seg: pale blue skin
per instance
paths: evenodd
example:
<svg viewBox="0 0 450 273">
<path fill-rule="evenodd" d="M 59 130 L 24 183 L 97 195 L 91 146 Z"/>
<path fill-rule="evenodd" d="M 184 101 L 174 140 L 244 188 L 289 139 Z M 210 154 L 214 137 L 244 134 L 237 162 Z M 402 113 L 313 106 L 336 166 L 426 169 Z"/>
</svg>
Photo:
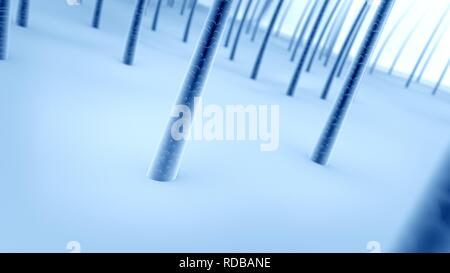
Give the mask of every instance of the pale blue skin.
<svg viewBox="0 0 450 273">
<path fill-rule="evenodd" d="M 250 36 L 242 37 L 235 63 L 228 61 L 228 52 L 220 48 L 205 89 L 203 104 L 224 107 L 230 104 L 280 105 L 280 151 L 260 153 L 260 141 L 216 141 L 194 140 L 187 143 L 176 183 L 155 183 L 144 175 L 156 152 L 168 119 L 169 111 L 178 94 L 207 13 L 207 8 L 196 9 L 188 46 L 181 41 L 189 10 L 182 17 L 178 15 L 180 0 L 172 10 L 163 1 L 161 28 L 154 34 L 149 30 L 156 1 L 152 1 L 151 10 L 144 19 L 139 39 L 134 68 L 120 63 L 137 0 L 107 1 L 100 32 L 89 26 L 95 1 L 83 1 L 83 6 L 67 6 L 65 1 L 41 0 L 31 2 L 29 30 L 10 26 L 10 59 L 0 63 L 3 87 L 0 92 L 0 140 L 0 252 L 70 252 L 66 248 L 68 241 L 79 241 L 82 252 L 249 252 L 351 252 L 366 252 L 366 242 L 380 241 L 383 253 L 390 250 L 410 211 L 414 209 L 445 146 L 450 143 L 450 99 L 445 79 L 437 97 L 431 97 L 432 86 L 416 85 L 405 93 L 403 78 L 379 73 L 364 78 L 334 150 L 329 168 L 314 164 L 307 158 L 314 147 L 333 104 L 317 99 L 328 74 L 319 65 L 301 80 L 303 94 L 294 99 L 285 97 L 283 92 L 295 67 L 289 65 L 287 43 L 273 39 L 266 55 L 258 82 L 251 81 L 248 76 L 256 55 L 255 44 L 249 42 Z M 390 64 L 383 54 L 381 63 Z M 439 75 L 444 67 L 434 67 Z"/>
<path fill-rule="evenodd" d="M 352 67 L 351 71 L 337 100 L 330 115 L 317 145 L 311 158 L 313 162 L 323 165 L 327 164 L 334 145 L 346 116 L 349 110 L 359 84 L 365 71 L 372 52 L 387 20 L 395 0 L 383 0 L 379 7 L 357 55 L 356 59 Z"/>
<path fill-rule="evenodd" d="M 218 48 L 219 41 L 223 33 L 225 24 L 231 8 L 232 0 L 215 0 L 211 8 L 211 11 L 203 28 L 202 33 L 186 76 L 181 90 L 178 96 L 176 105 L 181 105 L 186 106 L 190 109 L 191 113 L 195 113 L 194 100 L 197 97 L 201 97 L 207 77 L 209 73 Z M 171 133 L 171 128 L 178 118 L 170 118 L 162 141 L 160 145 L 156 156 L 148 172 L 148 177 L 153 180 L 164 182 L 174 180 L 177 176 L 185 145 L 185 139 L 178 140 L 174 140 Z M 188 128 L 183 129 L 188 131 Z"/>
<path fill-rule="evenodd" d="M 146 0 L 138 0 L 132 21 L 126 46 L 123 60 L 124 64 L 128 65 L 132 65 L 134 61 L 134 58 L 138 40 L 140 30 L 144 13 L 145 6 Z"/>
<path fill-rule="evenodd" d="M 7 58 L 8 36 L 9 19 L 10 9 L 10 1 L 8 0 L 0 0 L 0 60 L 4 60 Z"/>
</svg>

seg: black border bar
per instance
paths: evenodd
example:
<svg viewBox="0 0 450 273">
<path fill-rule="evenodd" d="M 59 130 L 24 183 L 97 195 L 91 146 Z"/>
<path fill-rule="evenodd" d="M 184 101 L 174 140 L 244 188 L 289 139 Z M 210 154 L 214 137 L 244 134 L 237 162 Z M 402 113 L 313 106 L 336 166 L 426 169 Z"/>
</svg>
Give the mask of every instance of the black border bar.
<svg viewBox="0 0 450 273">
<path fill-rule="evenodd" d="M 70 269 L 79 272 L 86 272 L 96 268 L 102 271 L 109 270 L 123 272 L 135 271 L 146 272 L 305 272 L 325 270 L 348 270 L 355 269 L 359 271 L 367 269 L 384 271 L 388 269 L 392 269 L 391 265 L 399 266 L 402 271 L 408 268 L 415 269 L 419 266 L 431 269 L 429 265 L 438 266 L 441 262 L 445 269 L 448 265 L 450 254 L 263 254 L 237 254 L 233 253 L 225 254 L 197 254 L 185 253 L 163 254 L 94 254 L 83 253 L 79 254 L 0 254 L 0 263 L 2 268 L 13 268 L 17 270 L 29 268 L 33 270 L 61 270 Z M 196 266 L 182 267 L 184 261 L 194 262 Z M 205 261 L 213 261 L 213 265 L 209 269 Z"/>
</svg>

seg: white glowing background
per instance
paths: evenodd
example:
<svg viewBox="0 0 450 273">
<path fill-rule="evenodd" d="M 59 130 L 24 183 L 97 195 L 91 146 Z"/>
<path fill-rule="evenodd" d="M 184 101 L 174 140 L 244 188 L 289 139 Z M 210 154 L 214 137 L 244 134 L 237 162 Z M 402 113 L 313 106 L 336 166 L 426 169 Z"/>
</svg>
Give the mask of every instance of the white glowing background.
<svg viewBox="0 0 450 273">
<path fill-rule="evenodd" d="M 450 0 L 415 0 L 414 6 L 397 30 L 391 42 L 389 42 L 378 64 L 383 67 L 390 67 L 399 47 L 421 16 L 425 14 L 424 18 L 415 32 L 398 63 L 396 67 L 397 73 L 404 74 L 410 73 L 422 50 L 446 7 L 450 4 Z M 450 44 L 450 39 L 448 28 L 450 21 L 448 15 L 438 32 L 445 31 L 445 33 L 424 75 L 424 80 L 435 82 L 441 74 L 446 64 L 450 54 L 446 47 Z M 293 0 L 294 2 L 283 27 L 282 32 L 286 35 L 291 35 L 304 8 L 308 0 Z M 380 44 L 404 12 L 411 4 L 414 0 L 397 0 L 382 36 Z M 338 51 L 359 9 L 365 0 L 352 0 L 355 2 L 352 6 L 349 16 L 346 21 L 335 50 Z M 374 0 L 371 12 L 368 16 L 358 38 L 358 43 L 362 40 L 364 33 L 370 23 L 372 17 L 380 0 Z M 263 24 L 267 25 L 277 0 L 273 0 L 272 9 L 266 17 Z M 444 77 L 443 85 L 450 86 L 450 72 Z M 210 4 L 213 0 L 199 0 L 203 4 Z M 352 52 L 353 56 L 357 51 L 359 47 L 354 47 Z M 290 0 L 285 0 L 284 8 L 286 8 Z M 241 16 L 244 9 L 241 6 Z M 437 40 L 439 34 L 434 38 Z M 332 8 L 328 7 L 328 12 Z M 429 50 L 433 47 L 433 43 Z"/>
</svg>

